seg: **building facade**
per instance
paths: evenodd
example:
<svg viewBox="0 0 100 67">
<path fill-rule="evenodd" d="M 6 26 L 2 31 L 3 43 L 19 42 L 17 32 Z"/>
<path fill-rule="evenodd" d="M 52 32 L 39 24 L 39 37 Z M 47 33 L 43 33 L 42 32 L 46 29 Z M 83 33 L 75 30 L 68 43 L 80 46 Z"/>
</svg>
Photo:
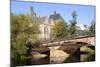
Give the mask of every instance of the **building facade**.
<svg viewBox="0 0 100 67">
<path fill-rule="evenodd" d="M 34 20 L 38 20 L 40 24 L 39 23 L 39 27 L 40 33 L 38 37 L 40 38 L 38 39 L 45 40 L 50 40 L 51 38 L 50 37 L 51 29 L 54 25 L 54 23 L 60 20 L 64 20 L 63 19 L 59 13 L 55 13 L 57 12 L 55 10 L 54 13 L 49 16 L 39 17 L 38 18 L 32 7 L 30 8 L 32 17 L 35 18 Z M 36 19 L 36 18 L 37 18 L 38 19 Z"/>
</svg>

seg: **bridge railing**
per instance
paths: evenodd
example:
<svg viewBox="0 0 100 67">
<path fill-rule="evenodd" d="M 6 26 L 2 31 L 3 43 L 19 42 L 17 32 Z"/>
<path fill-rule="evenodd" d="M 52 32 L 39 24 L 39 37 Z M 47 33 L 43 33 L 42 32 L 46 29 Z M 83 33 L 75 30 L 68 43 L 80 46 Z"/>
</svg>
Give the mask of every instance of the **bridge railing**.
<svg viewBox="0 0 100 67">
<path fill-rule="evenodd" d="M 45 42 L 40 45 L 45 46 L 50 46 L 54 45 L 54 46 L 58 45 L 62 45 L 63 43 L 74 42 L 75 42 L 76 39 L 80 39 L 84 38 L 95 37 L 93 36 L 82 36 L 78 37 L 70 38 L 65 39 L 67 38 L 60 39 L 50 40 Z"/>
</svg>

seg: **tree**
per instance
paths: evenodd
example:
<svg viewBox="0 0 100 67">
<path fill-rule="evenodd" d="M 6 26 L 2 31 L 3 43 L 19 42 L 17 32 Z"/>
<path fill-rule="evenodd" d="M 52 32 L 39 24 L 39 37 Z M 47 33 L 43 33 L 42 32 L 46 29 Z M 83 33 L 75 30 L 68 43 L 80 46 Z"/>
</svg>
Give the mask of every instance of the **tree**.
<svg viewBox="0 0 100 67">
<path fill-rule="evenodd" d="M 76 32 L 76 28 L 77 20 L 76 22 L 77 18 L 77 14 L 76 11 L 73 11 L 72 14 L 72 20 L 70 20 L 69 32 L 71 36 L 72 35 Z"/>
<path fill-rule="evenodd" d="M 57 39 L 61 39 L 66 37 L 68 32 L 67 31 L 66 23 L 63 21 L 57 21 L 59 22 L 55 22 L 54 25 L 52 29 L 52 33 L 51 33 L 53 37 L 53 38 Z"/>
<path fill-rule="evenodd" d="M 77 17 L 76 19 L 77 14 L 76 11 L 73 11 L 72 14 L 73 22 L 74 22 L 78 23 L 76 21 Z"/>
<path fill-rule="evenodd" d="M 24 45 L 25 44 L 24 40 L 26 40 L 26 38 L 24 38 L 25 36 L 23 37 L 24 34 L 19 34 L 23 32 L 20 32 L 20 26 L 19 26 L 19 16 L 13 14 L 11 15 L 11 60 L 12 60 L 12 65 L 19 65 L 21 60 L 23 60 L 23 59 L 20 59 L 21 57 L 20 54 L 24 54 L 24 52 L 26 51 L 26 46 Z M 22 40 L 22 38 L 24 39 Z M 21 41 L 23 41 L 21 42 Z M 22 48 L 21 48 L 22 47 Z"/>
<path fill-rule="evenodd" d="M 85 31 L 84 36 L 87 35 L 85 36 L 89 35 L 89 28 L 85 23 L 84 26 L 85 28 L 84 33 Z"/>
<path fill-rule="evenodd" d="M 38 22 L 34 22 L 30 15 L 26 15 L 22 14 L 18 15 L 13 15 L 12 13 L 11 18 L 11 58 L 13 63 L 12 64 L 16 65 L 20 65 L 25 64 L 26 55 L 27 51 L 29 48 L 27 46 L 28 44 L 27 43 L 29 42 L 30 38 L 33 43 L 37 42 L 35 41 L 38 40 L 37 34 L 39 33 Z"/>
<path fill-rule="evenodd" d="M 90 35 L 95 35 L 95 21 L 92 21 L 90 26 L 89 29 Z"/>
</svg>

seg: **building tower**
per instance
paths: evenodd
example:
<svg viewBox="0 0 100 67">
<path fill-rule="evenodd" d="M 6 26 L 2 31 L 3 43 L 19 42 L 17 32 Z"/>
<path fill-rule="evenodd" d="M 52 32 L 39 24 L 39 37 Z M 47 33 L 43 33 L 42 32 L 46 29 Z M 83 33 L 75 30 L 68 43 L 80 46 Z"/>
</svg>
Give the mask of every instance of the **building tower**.
<svg viewBox="0 0 100 67">
<path fill-rule="evenodd" d="M 35 14 L 34 9 L 31 5 L 30 8 L 30 13 L 32 18 L 35 23 L 37 18 L 36 17 L 36 12 Z"/>
</svg>

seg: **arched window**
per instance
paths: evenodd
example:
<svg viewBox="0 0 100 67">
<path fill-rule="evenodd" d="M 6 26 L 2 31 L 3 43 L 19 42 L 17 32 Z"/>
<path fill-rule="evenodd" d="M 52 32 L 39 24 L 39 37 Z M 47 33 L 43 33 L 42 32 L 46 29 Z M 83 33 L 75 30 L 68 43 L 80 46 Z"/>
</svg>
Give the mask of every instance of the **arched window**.
<svg viewBox="0 0 100 67">
<path fill-rule="evenodd" d="M 47 34 L 48 32 L 48 27 L 46 25 L 44 28 L 44 34 Z"/>
</svg>

